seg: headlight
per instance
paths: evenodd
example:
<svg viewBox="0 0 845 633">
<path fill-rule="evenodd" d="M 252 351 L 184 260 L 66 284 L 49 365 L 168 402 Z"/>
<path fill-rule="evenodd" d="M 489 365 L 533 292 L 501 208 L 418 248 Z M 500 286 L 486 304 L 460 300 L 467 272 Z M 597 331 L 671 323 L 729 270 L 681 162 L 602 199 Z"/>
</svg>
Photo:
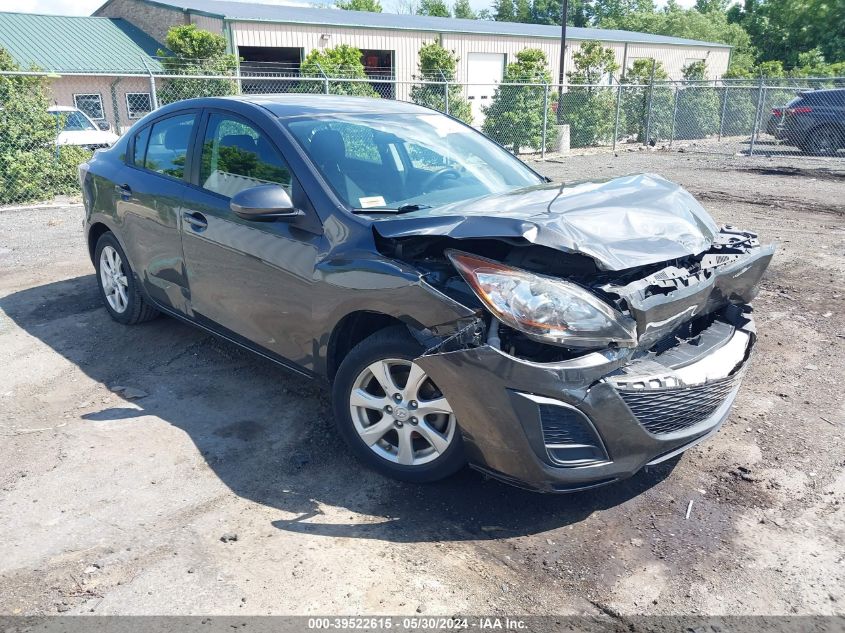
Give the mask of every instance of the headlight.
<svg viewBox="0 0 845 633">
<path fill-rule="evenodd" d="M 533 273 L 460 251 L 448 250 L 446 254 L 479 298 L 496 318 L 511 327 L 539 339 L 549 340 L 560 345 L 576 347 L 593 347 L 614 342 L 622 346 L 633 346 L 637 343 L 635 322 L 625 316 L 590 292 L 573 283 Z"/>
</svg>

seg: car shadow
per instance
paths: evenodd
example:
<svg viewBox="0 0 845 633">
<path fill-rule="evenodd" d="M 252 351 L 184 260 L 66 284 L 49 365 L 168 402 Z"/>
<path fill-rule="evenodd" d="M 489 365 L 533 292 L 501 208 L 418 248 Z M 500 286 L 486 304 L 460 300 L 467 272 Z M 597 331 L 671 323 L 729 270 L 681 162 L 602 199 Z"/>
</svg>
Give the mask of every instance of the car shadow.
<svg viewBox="0 0 845 633">
<path fill-rule="evenodd" d="M 664 480 L 678 460 L 646 470 L 627 480 L 595 490 L 558 496 L 541 495 L 495 482 L 468 468 L 446 481 L 427 485 L 410 485 L 386 479 L 365 469 L 350 456 L 333 430 L 327 390 L 319 383 L 297 376 L 257 356 L 175 320 L 164 317 L 133 328 L 112 322 L 100 302 L 93 274 L 25 289 L 0 299 L 0 307 L 15 324 L 72 363 L 93 380 L 126 395 L 122 402 L 80 415 L 83 425 L 125 424 L 152 415 L 186 432 L 216 476 L 238 496 L 280 511 L 282 517 L 271 522 L 277 529 L 310 534 L 407 542 L 483 539 L 536 534 L 581 521 L 596 511 L 621 505 Z"/>
<path fill-rule="evenodd" d="M 826 158 L 835 158 L 844 155 L 841 151 L 827 156 L 823 155 L 818 156 L 804 152 L 800 148 L 787 144 L 770 136 L 769 137 L 757 138 L 754 143 L 753 156 L 758 157 L 775 157 Z M 746 147 L 740 152 L 745 155 L 751 155 L 751 142 L 750 138 L 741 142 L 739 144 Z"/>
</svg>

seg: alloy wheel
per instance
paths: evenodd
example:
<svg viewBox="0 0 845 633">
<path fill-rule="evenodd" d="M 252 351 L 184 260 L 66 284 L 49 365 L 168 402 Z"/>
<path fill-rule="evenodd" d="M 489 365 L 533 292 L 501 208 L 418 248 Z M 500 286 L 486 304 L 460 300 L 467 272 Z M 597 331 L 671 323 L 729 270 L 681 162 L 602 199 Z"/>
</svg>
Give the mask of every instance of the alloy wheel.
<svg viewBox="0 0 845 633">
<path fill-rule="evenodd" d="M 429 463 L 445 453 L 455 438 L 456 422 L 451 407 L 442 393 L 422 369 L 412 361 L 400 359 L 384 359 L 371 364 L 361 371 L 354 382 L 349 398 L 350 411 L 355 428 L 360 438 L 372 451 L 385 460 L 405 466 L 417 466 Z"/>
<path fill-rule="evenodd" d="M 102 250 L 100 256 L 100 278 L 105 298 L 111 308 L 117 313 L 122 314 L 128 308 L 128 281 L 120 254 L 111 245 L 106 245 Z"/>
</svg>

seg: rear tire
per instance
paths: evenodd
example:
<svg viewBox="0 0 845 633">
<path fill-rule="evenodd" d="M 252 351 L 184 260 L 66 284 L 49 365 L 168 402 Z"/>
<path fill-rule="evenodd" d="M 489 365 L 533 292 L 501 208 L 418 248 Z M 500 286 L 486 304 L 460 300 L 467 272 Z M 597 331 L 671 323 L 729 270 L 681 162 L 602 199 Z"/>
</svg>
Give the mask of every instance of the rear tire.
<svg viewBox="0 0 845 633">
<path fill-rule="evenodd" d="M 821 126 L 811 130 L 806 141 L 802 143 L 801 148 L 804 153 L 819 156 L 834 156 L 837 152 L 845 143 L 845 135 L 842 131 L 830 126 Z"/>
<path fill-rule="evenodd" d="M 378 331 L 353 348 L 340 365 L 333 386 L 333 408 L 338 431 L 352 451 L 364 464 L 382 474 L 399 480 L 416 483 L 434 482 L 452 475 L 466 464 L 460 429 L 446 399 L 430 378 L 412 361 L 425 350 L 403 326 L 397 326 Z"/>
<path fill-rule="evenodd" d="M 94 260 L 97 280 L 103 302 L 111 317 L 124 325 L 135 325 L 156 318 L 160 313 L 147 302 L 140 291 L 135 276 L 119 243 L 111 232 L 106 232 L 97 241 Z"/>
</svg>

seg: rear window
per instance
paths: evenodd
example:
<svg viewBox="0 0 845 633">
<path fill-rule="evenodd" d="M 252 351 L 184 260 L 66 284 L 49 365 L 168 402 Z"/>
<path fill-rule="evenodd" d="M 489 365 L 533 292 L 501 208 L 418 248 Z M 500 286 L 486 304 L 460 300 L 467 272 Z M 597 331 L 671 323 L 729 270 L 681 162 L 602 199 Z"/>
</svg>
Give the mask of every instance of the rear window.
<svg viewBox="0 0 845 633">
<path fill-rule="evenodd" d="M 790 104 L 801 103 L 809 105 L 828 106 L 840 106 L 845 105 L 845 91 L 839 90 L 834 91 L 829 91 L 807 92 L 800 96 L 795 102 Z"/>
</svg>

